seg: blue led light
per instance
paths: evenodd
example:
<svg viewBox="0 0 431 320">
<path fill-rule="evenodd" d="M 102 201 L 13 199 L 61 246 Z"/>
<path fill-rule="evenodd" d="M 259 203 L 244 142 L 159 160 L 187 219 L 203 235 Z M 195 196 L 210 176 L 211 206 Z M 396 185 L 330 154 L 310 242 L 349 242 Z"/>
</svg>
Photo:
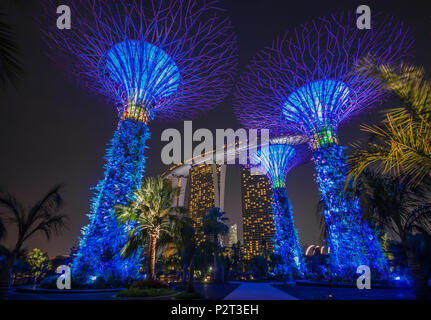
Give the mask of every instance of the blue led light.
<svg viewBox="0 0 431 320">
<path fill-rule="evenodd" d="M 352 100 L 352 92 L 343 82 L 335 80 L 328 79 L 311 82 L 297 89 L 288 96 L 282 108 L 286 120 L 295 122 L 301 119 L 306 127 L 318 131 L 329 126 L 338 126 L 339 119 L 343 113 L 346 105 L 350 104 Z"/>
<path fill-rule="evenodd" d="M 135 278 L 139 276 L 140 259 L 141 249 L 127 259 L 123 259 L 120 252 L 127 242 L 127 231 L 131 227 L 119 224 L 114 214 L 115 206 L 119 204 L 126 205 L 129 195 L 140 186 L 145 167 L 145 160 L 144 151 L 147 147 L 144 143 L 151 137 L 146 123 L 126 119 L 120 122 L 119 126 L 115 133 L 106 157 L 105 176 L 104 180 L 100 181 L 95 190 L 91 211 L 89 215 L 90 223 L 82 229 L 82 234 L 78 251 L 72 264 L 72 273 L 76 276 L 90 275 L 96 277 L 122 279 L 129 277 Z"/>
<path fill-rule="evenodd" d="M 297 163 L 297 154 L 295 148 L 287 144 L 272 144 L 268 146 L 262 146 L 254 155 L 254 163 L 260 164 L 260 170 L 266 174 L 272 183 L 273 193 L 272 211 L 273 215 L 275 230 L 274 245 L 275 253 L 281 256 L 283 263 L 279 271 L 284 274 L 290 274 L 296 277 L 303 277 L 305 272 L 305 265 L 303 261 L 302 252 L 299 243 L 297 232 L 295 229 L 292 208 L 287 194 L 285 182 L 286 176 L 290 169 L 294 167 Z"/>
<path fill-rule="evenodd" d="M 346 159 L 343 151 L 343 147 L 335 144 L 320 147 L 313 152 L 313 159 L 315 163 L 316 173 L 316 180 L 319 185 L 322 198 L 324 205 L 324 215 L 329 237 L 328 239 L 330 250 L 330 260 L 332 272 L 334 276 L 340 276 L 346 279 L 356 277 L 356 270 L 359 265 L 368 265 L 373 271 L 373 272 L 383 278 L 387 277 L 389 273 L 389 267 L 386 259 L 382 251 L 376 234 L 362 218 L 362 210 L 360 205 L 359 198 L 350 193 L 344 191 L 345 184 L 345 180 L 348 170 Z"/>
<path fill-rule="evenodd" d="M 174 61 L 168 54 L 158 47 L 150 44 L 144 41 L 128 40 L 117 44 L 108 51 L 106 59 L 106 67 L 109 72 L 111 77 L 124 91 L 127 95 L 127 99 L 139 105 L 146 103 L 151 105 L 161 99 L 166 98 L 176 92 L 181 81 L 180 73 Z"/>
<path fill-rule="evenodd" d="M 268 176 L 272 182 L 274 187 L 285 187 L 285 180 L 286 176 L 289 171 L 295 164 L 294 160 L 296 153 L 294 148 L 286 144 L 272 144 L 269 146 L 265 146 L 259 149 L 254 155 L 254 163 L 260 163 L 261 167 Z"/>
</svg>

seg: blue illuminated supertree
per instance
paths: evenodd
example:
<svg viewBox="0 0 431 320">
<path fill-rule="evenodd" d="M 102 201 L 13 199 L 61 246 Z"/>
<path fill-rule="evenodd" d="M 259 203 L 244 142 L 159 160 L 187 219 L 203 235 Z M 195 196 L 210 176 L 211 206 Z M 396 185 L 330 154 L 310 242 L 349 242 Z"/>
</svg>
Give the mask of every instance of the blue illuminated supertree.
<svg viewBox="0 0 431 320">
<path fill-rule="evenodd" d="M 70 6 L 72 14 L 72 28 L 68 30 L 57 30 L 55 21 L 48 19 L 47 41 L 54 49 L 50 54 L 87 88 L 94 92 L 103 94 L 116 104 L 120 118 L 118 126 L 107 153 L 104 179 L 99 182 L 89 217 L 91 222 L 82 230 L 79 250 L 73 263 L 72 273 L 96 277 L 100 276 L 120 278 L 135 277 L 139 271 L 139 253 L 128 259 L 123 259 L 119 253 L 127 241 L 127 232 L 131 226 L 120 226 L 115 218 L 114 207 L 119 204 L 126 204 L 128 195 L 140 186 L 145 166 L 144 150 L 146 141 L 150 136 L 148 122 L 154 119 L 163 120 L 190 119 L 200 112 L 217 106 L 231 90 L 237 59 L 236 39 L 228 18 L 220 18 L 223 14 L 216 1 L 206 0 L 151 1 L 127 0 L 123 1 L 89 0 L 81 1 L 58 2 Z M 57 5 L 54 1 L 46 1 L 46 12 L 54 13 Z"/>
<path fill-rule="evenodd" d="M 273 42 L 271 47 L 266 48 L 253 59 L 240 79 L 235 96 L 235 111 L 242 124 L 250 128 L 268 128 L 274 134 L 301 134 L 308 137 L 316 172 L 316 180 L 319 185 L 324 207 L 324 215 L 329 236 L 332 272 L 343 277 L 354 274 L 358 265 L 368 265 L 375 273 L 385 277 L 388 273 L 388 267 L 374 231 L 363 220 L 359 199 L 345 191 L 345 178 L 348 170 L 343 147 L 338 144 L 337 129 L 341 123 L 383 98 L 385 94 L 384 86 L 373 74 L 373 69 L 367 61 L 377 65 L 394 63 L 407 55 L 412 43 L 407 31 L 403 24 L 392 17 L 380 16 L 373 17 L 371 30 L 359 30 L 356 26 L 356 17 L 347 13 L 316 19 L 296 29 Z"/>
<path fill-rule="evenodd" d="M 289 274 L 298 277 L 303 277 L 305 273 L 305 266 L 302 255 L 302 250 L 299 243 L 297 232 L 294 226 L 292 207 L 287 195 L 286 184 L 286 177 L 290 170 L 297 165 L 307 159 L 308 154 L 300 144 L 306 142 L 306 138 L 300 136 L 292 137 L 281 137 L 272 139 L 268 145 L 264 145 L 251 154 L 252 160 L 249 166 L 253 169 L 267 175 L 272 185 L 273 194 L 272 209 L 275 231 L 274 243 L 275 253 L 281 257 L 283 263 L 280 271 L 284 274 Z"/>
</svg>

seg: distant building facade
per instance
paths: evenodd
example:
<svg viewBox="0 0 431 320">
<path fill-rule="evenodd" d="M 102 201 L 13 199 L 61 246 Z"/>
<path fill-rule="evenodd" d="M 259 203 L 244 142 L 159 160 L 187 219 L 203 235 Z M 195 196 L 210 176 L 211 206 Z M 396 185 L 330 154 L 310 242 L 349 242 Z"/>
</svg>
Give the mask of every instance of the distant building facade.
<svg viewBox="0 0 431 320">
<path fill-rule="evenodd" d="M 172 188 L 178 188 L 180 193 L 176 196 L 175 196 L 172 202 L 172 207 L 188 207 L 188 197 L 189 193 L 188 178 L 183 176 L 170 176 L 168 179 L 170 180 L 172 184 Z"/>
<path fill-rule="evenodd" d="M 229 236 L 228 246 L 231 247 L 235 244 L 238 243 L 238 231 L 237 224 L 234 224 L 229 227 L 229 231 L 228 238 Z"/>
<path fill-rule="evenodd" d="M 249 260 L 258 255 L 267 256 L 274 252 L 273 238 L 275 233 L 275 228 L 272 215 L 272 189 L 269 179 L 263 175 L 251 175 L 248 169 L 241 169 L 241 176 L 242 206 L 243 223 L 244 259 Z"/>
<path fill-rule="evenodd" d="M 190 172 L 190 182 L 189 209 L 189 215 L 193 220 L 195 229 L 197 232 L 197 236 L 198 242 L 205 240 L 205 236 L 202 230 L 202 219 L 207 213 L 210 208 L 214 206 L 215 200 L 215 195 L 213 179 L 213 170 L 212 165 L 204 164 L 206 163 L 191 167 Z M 217 166 L 217 177 L 219 180 L 220 166 Z"/>
</svg>

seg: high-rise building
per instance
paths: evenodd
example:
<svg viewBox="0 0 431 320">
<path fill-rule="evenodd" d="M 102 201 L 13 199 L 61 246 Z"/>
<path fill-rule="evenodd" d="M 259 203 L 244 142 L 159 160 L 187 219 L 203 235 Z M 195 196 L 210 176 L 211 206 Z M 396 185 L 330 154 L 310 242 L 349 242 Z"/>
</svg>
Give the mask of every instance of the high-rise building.
<svg viewBox="0 0 431 320">
<path fill-rule="evenodd" d="M 271 184 L 268 178 L 264 175 L 251 175 L 248 169 L 241 169 L 241 176 L 242 205 L 243 223 L 244 260 L 249 260 L 258 255 L 267 256 L 274 252 L 273 238 L 275 233 L 275 229 L 272 214 L 272 193 Z"/>
<path fill-rule="evenodd" d="M 178 188 L 180 193 L 176 196 L 175 196 L 172 202 L 172 207 L 176 207 L 180 208 L 187 207 L 188 195 L 188 178 L 183 176 L 176 176 L 172 175 L 166 178 L 170 180 L 172 184 L 172 188 Z"/>
<path fill-rule="evenodd" d="M 229 227 L 229 240 L 228 244 L 230 248 L 231 247 L 238 242 L 238 237 L 237 224 L 234 224 Z"/>
<path fill-rule="evenodd" d="M 201 229 L 203 216 L 207 214 L 208 210 L 215 205 L 215 197 L 213 177 L 213 169 L 212 165 L 203 163 L 190 168 L 190 183 L 189 206 L 189 213 L 195 224 L 195 228 L 197 232 L 197 237 L 199 243 L 206 238 Z M 217 164 L 217 177 L 220 178 L 220 166 Z"/>
</svg>

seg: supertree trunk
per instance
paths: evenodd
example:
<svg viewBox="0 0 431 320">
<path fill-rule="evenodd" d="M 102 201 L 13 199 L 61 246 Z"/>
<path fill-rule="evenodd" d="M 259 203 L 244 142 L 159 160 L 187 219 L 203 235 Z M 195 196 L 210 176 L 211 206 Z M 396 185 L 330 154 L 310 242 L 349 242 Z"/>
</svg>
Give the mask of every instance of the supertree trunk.
<svg viewBox="0 0 431 320">
<path fill-rule="evenodd" d="M 72 271 L 74 275 L 102 276 L 106 278 L 110 276 L 121 279 L 128 277 L 135 277 L 139 274 L 140 256 L 140 249 L 128 259 L 122 259 L 120 252 L 127 242 L 127 231 L 131 227 L 127 225 L 121 226 L 116 219 L 114 210 L 116 205 L 125 205 L 130 194 L 140 186 L 144 171 L 145 165 L 144 149 L 146 148 L 145 144 L 150 135 L 147 125 L 143 122 L 132 119 L 121 119 L 107 154 L 107 163 L 105 167 L 105 178 L 98 184 L 93 202 L 89 225 L 84 227 L 79 249 L 72 266 Z"/>
<path fill-rule="evenodd" d="M 305 267 L 302 255 L 302 251 L 300 247 L 297 233 L 294 227 L 294 223 L 292 213 L 292 207 L 288 199 L 287 192 L 285 187 L 273 188 L 273 201 L 272 206 L 274 223 L 276 231 L 274 241 L 275 249 L 275 253 L 281 256 L 283 262 L 282 271 L 283 274 L 290 274 L 298 277 L 302 277 L 305 271 Z"/>
<path fill-rule="evenodd" d="M 357 267 L 361 265 L 367 265 L 374 273 L 379 275 L 384 278 L 389 274 L 389 268 L 380 246 L 376 234 L 362 218 L 362 210 L 360 206 L 359 198 L 350 193 L 345 191 L 345 183 L 348 170 L 346 159 L 343 150 L 345 148 L 335 143 L 318 146 L 313 152 L 313 160 L 315 164 L 316 174 L 316 180 L 319 186 L 324 206 L 324 216 L 329 237 L 330 259 L 332 272 L 344 278 L 349 277 L 355 277 Z"/>
</svg>

